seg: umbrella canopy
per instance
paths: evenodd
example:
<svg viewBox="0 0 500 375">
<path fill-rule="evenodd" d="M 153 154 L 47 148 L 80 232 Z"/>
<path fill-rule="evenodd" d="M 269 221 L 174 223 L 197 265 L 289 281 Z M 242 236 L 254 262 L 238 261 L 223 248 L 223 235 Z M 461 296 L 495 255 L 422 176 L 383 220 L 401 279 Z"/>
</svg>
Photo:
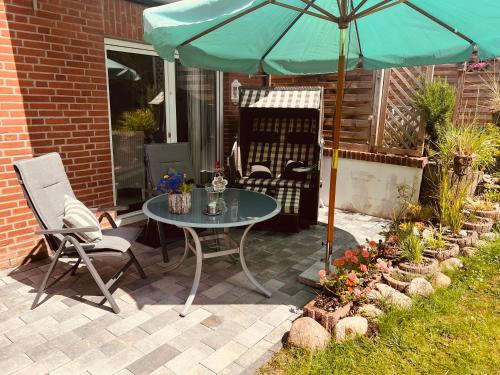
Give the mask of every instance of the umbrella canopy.
<svg viewBox="0 0 500 375">
<path fill-rule="evenodd" d="M 187 0 L 144 10 L 145 39 L 152 44 L 162 58 L 173 61 L 177 52 L 181 63 L 188 66 L 253 74 L 262 71 L 272 74 L 316 74 L 337 72 L 336 109 L 332 144 L 333 148 L 325 268 L 329 268 L 334 236 L 334 210 L 345 72 L 358 66 L 369 69 L 449 63 L 466 61 L 476 48 L 480 60 L 500 56 L 500 7 L 497 0 L 245 0 Z"/>
<path fill-rule="evenodd" d="M 336 72 L 339 58 L 340 32 L 339 23 L 346 23 L 349 27 L 347 34 L 347 70 L 355 68 L 361 58 L 362 67 L 368 69 L 435 64 L 465 61 L 477 45 L 480 60 L 500 55 L 500 7 L 497 0 L 467 0 L 358 0 L 346 1 L 348 15 L 342 16 L 342 1 L 330 0 L 294 0 L 282 1 L 256 0 L 186 0 L 167 5 L 146 9 L 144 13 L 145 39 L 153 45 L 160 56 L 172 62 L 177 49 L 181 64 L 216 70 L 241 72 L 252 74 L 261 70 L 273 74 L 307 74 Z"/>
</svg>

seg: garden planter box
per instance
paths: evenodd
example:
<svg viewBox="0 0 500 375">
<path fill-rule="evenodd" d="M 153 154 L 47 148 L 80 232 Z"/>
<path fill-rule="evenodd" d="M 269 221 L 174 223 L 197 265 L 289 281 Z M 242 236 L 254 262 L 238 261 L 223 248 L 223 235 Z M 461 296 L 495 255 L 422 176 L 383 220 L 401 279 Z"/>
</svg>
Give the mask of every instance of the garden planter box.
<svg viewBox="0 0 500 375">
<path fill-rule="evenodd" d="M 424 254 L 428 257 L 436 259 L 440 261 L 453 257 L 455 257 L 459 254 L 460 250 L 458 244 L 454 243 L 447 243 L 444 249 L 439 250 L 427 249 L 424 250 Z"/>
<path fill-rule="evenodd" d="M 439 263 L 436 259 L 424 257 L 424 261 L 420 264 L 414 264 L 407 262 L 402 262 L 397 265 L 403 271 L 413 274 L 424 276 L 431 275 L 437 271 Z"/>
<path fill-rule="evenodd" d="M 352 308 L 353 304 L 350 302 L 338 308 L 334 311 L 330 312 L 323 309 L 315 306 L 317 301 L 318 296 L 305 305 L 303 309 L 303 315 L 311 318 L 315 320 L 321 324 L 324 328 L 330 332 L 334 330 L 335 326 L 339 320 L 347 316 Z"/>
<path fill-rule="evenodd" d="M 468 230 L 466 236 L 456 235 L 458 234 L 452 234 L 452 233 L 444 235 L 444 239 L 448 242 L 454 243 L 458 245 L 460 249 L 464 247 L 470 247 L 475 246 L 477 242 L 479 239 L 478 233 L 477 232 Z"/>
<path fill-rule="evenodd" d="M 464 222 L 463 227 L 464 229 L 477 232 L 479 234 L 490 232 L 493 226 L 493 220 L 488 218 L 482 217 L 478 217 L 476 222 Z"/>
<path fill-rule="evenodd" d="M 384 273 L 382 277 L 387 284 L 393 288 L 401 292 L 405 292 L 404 291 L 410 283 L 406 281 L 400 280 L 392 276 L 396 276 Z M 415 277 L 419 276 L 421 275 L 415 275 Z M 401 272 L 399 271 L 394 271 L 397 272 Z"/>
</svg>

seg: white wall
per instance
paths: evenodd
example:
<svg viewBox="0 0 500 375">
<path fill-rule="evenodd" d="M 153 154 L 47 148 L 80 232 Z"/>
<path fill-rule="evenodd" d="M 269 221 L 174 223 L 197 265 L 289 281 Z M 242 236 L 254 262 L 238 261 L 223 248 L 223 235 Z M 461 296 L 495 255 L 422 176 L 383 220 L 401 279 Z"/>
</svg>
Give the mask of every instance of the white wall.
<svg viewBox="0 0 500 375">
<path fill-rule="evenodd" d="M 422 175 L 422 169 L 396 165 L 340 158 L 338 169 L 336 197 L 336 208 L 390 219 L 398 204 L 396 187 L 400 184 L 406 184 L 415 187 L 414 201 L 418 200 Z M 324 204 L 328 205 L 331 157 L 323 157 L 322 172 L 323 185 L 320 192 L 320 196 Z"/>
</svg>

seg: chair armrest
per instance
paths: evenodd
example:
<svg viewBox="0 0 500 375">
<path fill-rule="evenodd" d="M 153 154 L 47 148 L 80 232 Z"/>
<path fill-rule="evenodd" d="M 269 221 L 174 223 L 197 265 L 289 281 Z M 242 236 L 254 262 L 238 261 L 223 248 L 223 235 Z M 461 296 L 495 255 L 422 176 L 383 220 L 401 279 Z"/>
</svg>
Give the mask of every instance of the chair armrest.
<svg viewBox="0 0 500 375">
<path fill-rule="evenodd" d="M 98 207 L 94 207 L 89 209 L 94 213 L 99 212 L 117 211 L 121 211 L 129 209 L 129 206 L 122 205 L 118 205 L 116 206 Z"/>
<path fill-rule="evenodd" d="M 90 226 L 92 227 L 71 228 L 49 229 L 41 229 L 34 232 L 35 234 L 40 235 L 62 234 L 70 234 L 81 233 L 97 231 L 100 229 L 98 227 L 94 227 Z"/>
</svg>

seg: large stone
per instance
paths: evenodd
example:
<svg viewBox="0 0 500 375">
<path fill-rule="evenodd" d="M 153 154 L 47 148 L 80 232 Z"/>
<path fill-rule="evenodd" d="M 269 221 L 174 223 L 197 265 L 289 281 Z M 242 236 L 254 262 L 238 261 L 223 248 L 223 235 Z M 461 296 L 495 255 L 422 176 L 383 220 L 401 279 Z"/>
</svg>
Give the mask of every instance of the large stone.
<svg viewBox="0 0 500 375">
<path fill-rule="evenodd" d="M 425 279 L 421 277 L 420 277 L 413 279 L 408 286 L 406 290 L 409 295 L 416 296 L 428 296 L 434 293 L 434 290 L 430 282 Z"/>
<path fill-rule="evenodd" d="M 368 328 L 368 322 L 366 318 L 358 316 L 350 317 L 344 318 L 339 321 L 335 327 L 335 337 L 337 342 L 343 341 L 347 339 L 355 337 L 357 335 L 366 335 Z"/>
<path fill-rule="evenodd" d="M 462 254 L 460 255 L 467 256 L 467 257 L 474 256 L 476 254 L 477 250 L 475 247 L 463 247 L 460 252 Z"/>
<path fill-rule="evenodd" d="M 294 321 L 290 330 L 288 338 L 289 343 L 299 347 L 311 350 L 322 349 L 326 348 L 331 338 L 331 336 L 327 330 L 320 324 L 310 317 L 303 317 Z"/>
<path fill-rule="evenodd" d="M 494 232 L 488 232 L 480 235 L 480 239 L 486 241 L 492 241 L 496 240 L 499 236 L 500 235 Z"/>
<path fill-rule="evenodd" d="M 382 314 L 383 314 L 383 311 L 376 307 L 375 305 L 371 304 L 364 304 L 358 308 L 358 313 L 367 318 L 372 319 L 376 318 Z"/>
<path fill-rule="evenodd" d="M 460 259 L 456 258 L 450 258 L 446 260 L 445 260 L 440 263 L 440 270 L 443 271 L 448 271 L 458 269 L 463 267 L 463 263 Z"/>
<path fill-rule="evenodd" d="M 475 247 L 479 248 L 482 247 L 486 246 L 489 243 L 485 240 L 483 240 L 481 239 L 476 242 Z"/>
<path fill-rule="evenodd" d="M 392 306 L 405 309 L 410 308 L 412 304 L 411 298 L 391 287 L 385 284 L 377 283 L 374 287 L 379 291 L 380 295 L 380 300 Z"/>
<path fill-rule="evenodd" d="M 436 272 L 431 278 L 431 282 L 434 288 L 438 289 L 439 288 L 446 288 L 450 286 L 451 284 L 451 278 L 444 274 L 440 272 Z"/>
</svg>

